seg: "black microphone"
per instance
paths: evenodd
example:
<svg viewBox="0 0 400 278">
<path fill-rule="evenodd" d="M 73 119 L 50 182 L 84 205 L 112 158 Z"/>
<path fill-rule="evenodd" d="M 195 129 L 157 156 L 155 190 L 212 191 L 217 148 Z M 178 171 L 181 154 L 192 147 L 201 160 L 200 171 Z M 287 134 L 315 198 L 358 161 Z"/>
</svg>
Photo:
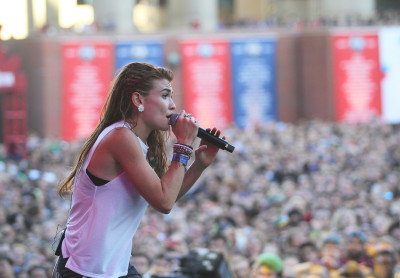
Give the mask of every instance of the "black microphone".
<svg viewBox="0 0 400 278">
<path fill-rule="evenodd" d="M 231 153 L 234 151 L 235 147 L 229 144 L 228 142 L 221 138 L 208 132 L 203 128 L 199 127 L 197 137 L 198 137 L 205 140 L 219 148 L 223 150 L 226 150 Z M 170 124 L 171 126 L 175 126 L 178 116 L 179 118 L 179 113 L 173 113 L 170 118 Z"/>
</svg>

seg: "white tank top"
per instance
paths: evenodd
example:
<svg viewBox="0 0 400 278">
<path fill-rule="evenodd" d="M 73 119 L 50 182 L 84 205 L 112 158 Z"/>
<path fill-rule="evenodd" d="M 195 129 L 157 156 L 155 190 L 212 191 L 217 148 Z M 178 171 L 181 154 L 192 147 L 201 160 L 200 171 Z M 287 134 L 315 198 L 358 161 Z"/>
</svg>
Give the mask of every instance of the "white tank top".
<svg viewBox="0 0 400 278">
<path fill-rule="evenodd" d="M 71 270 L 82 275 L 92 277 L 118 277 L 127 275 L 128 268 L 132 245 L 132 239 L 148 206 L 147 202 L 130 182 L 124 171 L 115 178 L 102 186 L 95 186 L 86 173 L 86 169 L 96 148 L 105 135 L 117 127 L 129 127 L 125 122 L 119 122 L 113 124 L 102 131 L 89 153 L 75 182 L 73 190 L 72 201 L 65 237 L 62 246 L 62 253 L 65 258 L 69 257 L 66 267 Z M 145 158 L 149 148 L 139 138 Z"/>
</svg>

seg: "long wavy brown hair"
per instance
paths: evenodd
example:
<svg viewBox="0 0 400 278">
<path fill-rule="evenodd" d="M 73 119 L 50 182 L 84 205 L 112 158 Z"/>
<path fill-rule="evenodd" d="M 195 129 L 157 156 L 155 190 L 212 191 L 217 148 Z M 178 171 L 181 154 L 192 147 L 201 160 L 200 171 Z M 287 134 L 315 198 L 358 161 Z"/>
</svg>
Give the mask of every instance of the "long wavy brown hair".
<svg viewBox="0 0 400 278">
<path fill-rule="evenodd" d="M 77 157 L 75 165 L 66 179 L 62 181 L 59 190 L 59 194 L 61 198 L 72 191 L 74 182 L 90 150 L 100 134 L 105 128 L 112 124 L 123 120 L 129 124 L 131 128 L 136 127 L 135 116 L 137 112 L 131 100 L 131 93 L 138 92 L 142 95 L 146 96 L 153 87 L 153 80 L 165 79 L 171 82 L 173 79 L 173 71 L 162 67 L 158 67 L 145 63 L 134 62 L 124 66 L 114 80 L 112 86 L 102 110 L 99 123 L 91 134 L 86 140 Z M 161 178 L 167 170 L 166 143 L 167 135 L 165 131 L 155 130 L 150 133 L 147 142 L 149 147 L 147 155 L 148 160 L 159 177 Z"/>
</svg>

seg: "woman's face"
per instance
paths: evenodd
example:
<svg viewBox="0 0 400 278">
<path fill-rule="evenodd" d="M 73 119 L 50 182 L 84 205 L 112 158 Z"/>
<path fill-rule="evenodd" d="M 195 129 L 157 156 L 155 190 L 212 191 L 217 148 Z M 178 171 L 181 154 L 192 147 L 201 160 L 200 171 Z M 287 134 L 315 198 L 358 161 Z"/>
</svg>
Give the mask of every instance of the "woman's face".
<svg viewBox="0 0 400 278">
<path fill-rule="evenodd" d="M 253 273 L 252 277 L 257 278 L 276 278 L 278 277 L 277 273 L 276 273 L 273 271 L 264 266 L 260 266 L 254 269 L 253 268 Z"/>
<path fill-rule="evenodd" d="M 173 90 L 169 81 L 165 79 L 153 80 L 153 88 L 150 90 L 148 95 L 143 97 L 143 103 L 144 109 L 141 116 L 144 123 L 152 130 L 156 129 L 165 131 L 169 129 L 169 118 L 176 108 L 174 101 L 172 100 Z"/>
</svg>

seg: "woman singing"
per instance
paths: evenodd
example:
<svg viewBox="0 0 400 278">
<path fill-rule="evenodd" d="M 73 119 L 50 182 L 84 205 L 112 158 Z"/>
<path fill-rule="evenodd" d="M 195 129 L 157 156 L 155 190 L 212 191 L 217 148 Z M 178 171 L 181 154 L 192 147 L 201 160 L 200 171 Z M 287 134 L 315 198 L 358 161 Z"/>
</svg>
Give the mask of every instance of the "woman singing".
<svg viewBox="0 0 400 278">
<path fill-rule="evenodd" d="M 168 214 L 176 201 L 188 191 L 206 168 L 212 163 L 219 149 L 202 140 L 195 153 L 195 160 L 186 172 L 186 165 L 192 154 L 194 141 L 198 130 L 198 121 L 182 110 L 175 124 L 171 127 L 169 118 L 175 111 L 176 107 L 172 99 L 173 91 L 171 84 L 174 75 L 170 70 L 144 63 L 130 63 L 124 67 L 116 77 L 103 108 L 99 123 L 82 148 L 73 170 L 60 187 L 60 196 L 72 191 L 72 202 L 65 235 L 57 265 L 57 277 L 141 277 L 134 267 L 129 264 L 133 237 L 145 212 L 148 204 L 161 213 Z M 173 147 L 172 161 L 168 161 L 166 150 L 166 132 L 171 129 L 177 139 Z M 217 136 L 221 135 L 220 131 L 215 128 L 209 132 Z"/>
</svg>

